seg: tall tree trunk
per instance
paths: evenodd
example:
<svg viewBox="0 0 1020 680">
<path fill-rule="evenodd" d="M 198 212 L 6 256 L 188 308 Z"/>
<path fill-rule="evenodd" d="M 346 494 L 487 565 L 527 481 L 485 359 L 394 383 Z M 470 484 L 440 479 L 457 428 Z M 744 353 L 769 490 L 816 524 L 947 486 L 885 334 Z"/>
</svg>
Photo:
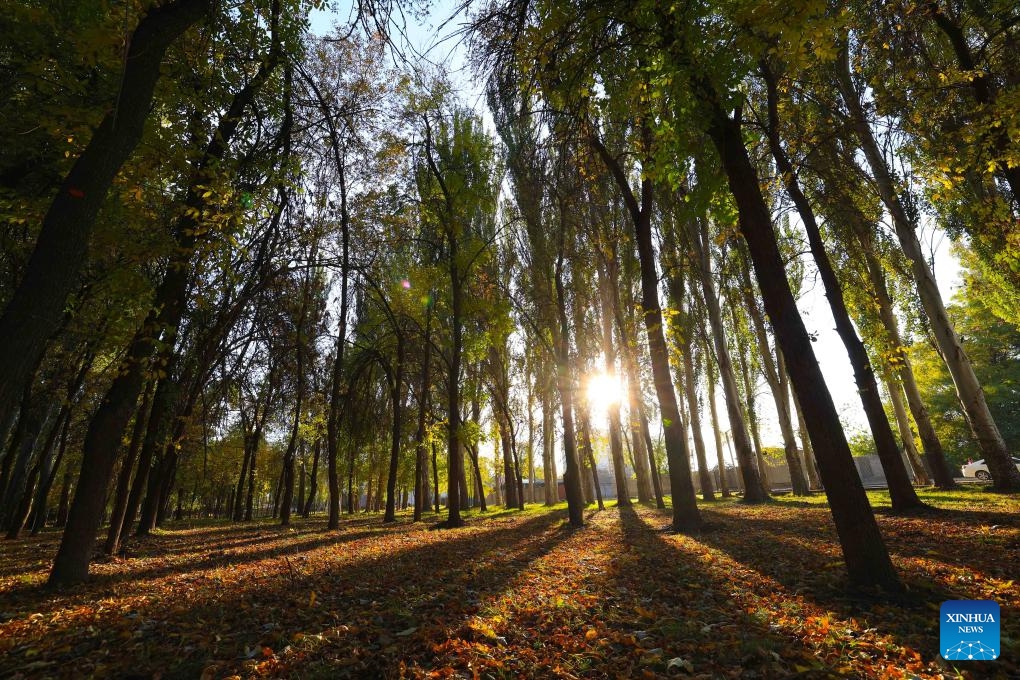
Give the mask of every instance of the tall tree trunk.
<svg viewBox="0 0 1020 680">
<path fill-rule="evenodd" d="M 68 443 L 72 415 L 72 411 L 69 411 L 63 423 L 58 452 L 51 469 L 38 490 L 33 514 L 31 535 L 35 536 L 44 528 L 47 518 L 47 508 L 49 493 L 61 464 L 64 459 Z M 60 500 L 64 500 L 63 493 Z"/>
<path fill-rule="evenodd" d="M 392 372 L 390 390 L 391 388 L 392 413 L 393 421 L 391 431 L 391 447 L 387 480 L 384 519 L 384 523 L 395 522 L 396 488 L 403 420 L 403 387 L 405 366 L 405 345 L 403 335 L 398 332 L 395 362 Z"/>
<path fill-rule="evenodd" d="M 38 384 L 23 412 L 16 434 L 12 440 L 8 455 L 14 462 L 7 485 L 3 492 L 0 507 L 0 525 L 7 529 L 17 512 L 20 501 L 26 489 L 32 461 L 36 459 L 36 453 L 39 449 L 43 433 L 48 431 L 56 405 L 47 403 L 48 395 L 40 393 L 46 386 Z"/>
<path fill-rule="evenodd" d="M 595 501 L 595 486 L 597 486 L 597 477 L 592 477 L 596 472 L 588 461 L 593 458 L 593 451 L 588 411 L 584 400 L 578 400 L 580 405 L 575 410 L 575 421 L 578 425 L 577 438 L 577 449 L 578 461 L 581 468 L 581 483 L 583 500 L 585 505 L 589 505 Z M 596 483 L 592 484 L 594 479 Z"/>
<path fill-rule="evenodd" d="M 12 497 L 12 508 L 7 519 L 7 539 L 18 539 L 23 528 L 29 516 L 37 484 L 48 473 L 52 458 L 52 451 L 57 438 L 63 427 L 64 420 L 68 417 L 70 409 L 69 404 L 64 404 L 60 409 L 58 414 L 49 427 L 45 438 L 38 438 L 35 448 L 35 462 L 32 466 L 20 496 Z M 56 407 L 51 406 L 51 411 Z"/>
<path fill-rule="evenodd" d="M 851 122 L 861 143 L 861 147 L 870 167 L 881 198 L 891 216 L 901 247 L 909 262 L 918 294 L 927 316 L 940 353 L 953 379 L 962 408 L 983 454 L 997 490 L 1020 491 L 1020 472 L 1013 463 L 1003 438 L 990 412 L 983 391 L 958 334 L 949 318 L 936 282 L 922 252 L 913 223 L 908 216 L 897 192 L 893 176 L 878 146 L 864 112 L 860 98 L 853 85 L 848 51 L 844 49 L 838 63 L 836 83 L 850 112 Z"/>
<path fill-rule="evenodd" d="M 563 215 L 564 208 L 560 206 L 561 220 L 559 238 L 559 251 L 554 273 L 558 327 L 555 337 L 556 382 L 560 397 L 563 444 L 565 461 L 564 484 L 568 509 L 569 524 L 573 527 L 582 527 L 584 523 L 583 515 L 584 505 L 581 484 L 581 470 L 577 453 L 574 419 L 574 383 L 570 353 L 570 328 L 567 315 L 567 302 L 563 276 L 566 230 L 565 219 Z"/>
<path fill-rule="evenodd" d="M 437 515 L 441 512 L 441 504 L 439 479 L 437 453 L 435 441 L 431 444 L 432 462 L 433 485 L 434 495 L 434 510 Z"/>
<path fill-rule="evenodd" d="M 463 345 L 463 286 L 459 270 L 456 238 L 451 233 L 450 238 L 449 268 L 452 296 L 450 325 L 451 329 L 450 359 L 447 380 L 447 406 L 448 416 L 447 439 L 448 469 L 448 497 L 447 501 L 448 515 L 445 525 L 451 528 L 462 526 L 463 522 L 460 512 L 461 506 L 461 490 L 464 466 L 462 452 L 460 413 L 460 395 L 461 365 Z"/>
<path fill-rule="evenodd" d="M 301 514 L 305 506 L 306 482 L 306 464 L 304 460 L 301 460 L 299 468 L 298 483 L 298 493 L 295 507 L 298 513 Z M 302 458 L 305 456 L 305 443 L 302 439 L 299 446 L 299 451 Z"/>
<path fill-rule="evenodd" d="M 477 492 L 475 496 L 475 500 L 481 513 L 487 512 L 487 502 L 485 497 L 484 486 L 481 475 L 479 455 L 476 445 L 468 448 L 471 460 L 472 475 Z"/>
<path fill-rule="evenodd" d="M 70 497 L 73 490 L 73 472 L 70 464 L 65 464 L 64 471 L 59 499 L 55 527 L 62 528 L 66 526 L 70 505 Z"/>
<path fill-rule="evenodd" d="M 630 506 L 621 433 L 620 403 L 613 398 L 608 405 L 608 421 L 610 452 L 617 492 L 617 506 Z M 604 368 L 606 375 L 614 377 L 617 375 L 616 366 L 616 350 L 612 332 L 614 312 L 611 288 L 613 277 L 603 272 L 599 272 L 599 288 L 601 307 L 601 320 L 602 344 L 604 359 Z M 648 500 L 647 493 L 644 499 L 639 492 L 639 503 Z M 637 456 L 635 456 L 635 471 L 637 468 Z"/>
<path fill-rule="evenodd" d="M 247 429 L 246 427 L 243 442 L 242 465 L 229 507 L 230 508 L 229 515 L 234 521 L 242 521 L 243 517 L 243 497 L 248 468 L 252 461 L 253 448 L 250 444 Z"/>
<path fill-rule="evenodd" d="M 637 356 L 638 346 L 633 321 L 624 314 L 625 305 L 621 302 L 619 275 L 612 259 L 608 264 L 613 313 L 627 381 L 627 395 L 633 457 L 635 461 L 635 471 L 639 468 L 647 469 L 647 478 L 651 484 L 650 493 L 654 494 L 657 508 L 665 509 L 660 476 L 654 453 L 640 385 Z M 632 309 L 636 307 L 629 299 L 626 307 Z"/>
<path fill-rule="evenodd" d="M 65 585 L 84 580 L 87 576 L 93 544 L 101 522 L 107 487 L 116 459 L 116 446 L 134 410 L 153 353 L 165 364 L 169 364 L 173 354 L 177 331 L 184 313 L 189 282 L 192 277 L 191 257 L 203 232 L 197 222 L 205 206 L 203 186 L 210 168 L 223 159 L 243 114 L 261 87 L 269 78 L 280 56 L 275 46 L 267 61 L 263 62 L 255 76 L 237 93 L 207 146 L 187 193 L 186 210 L 175 225 L 174 236 L 178 247 L 156 293 L 154 307 L 132 341 L 120 371 L 90 423 L 83 446 L 82 467 L 69 519 L 48 580 L 51 585 Z"/>
<path fill-rule="evenodd" d="M 688 329 L 684 333 L 686 348 L 682 351 L 684 368 L 683 385 L 689 409 L 690 423 L 698 467 L 699 480 L 703 501 L 715 501 L 715 496 L 707 459 L 706 449 L 703 436 L 700 406 L 698 402 L 696 388 L 697 383 L 693 360 L 693 344 L 689 341 L 692 331 Z"/>
<path fill-rule="evenodd" d="M 787 387 L 781 380 L 773 353 L 769 345 L 765 323 L 755 298 L 748 263 L 745 257 L 741 257 L 740 265 L 741 286 L 745 304 L 749 312 L 766 380 L 772 393 L 784 446 L 785 459 L 790 473 L 793 496 L 804 496 L 810 494 L 810 487 L 798 452 L 795 433 L 793 427 Z"/>
<path fill-rule="evenodd" d="M 431 333 L 432 307 L 431 301 L 426 308 L 426 322 L 422 350 L 423 354 L 421 376 L 419 383 L 418 398 L 417 428 L 415 436 L 415 484 L 413 521 L 420 521 L 424 510 L 427 506 L 427 454 L 425 438 L 426 434 L 426 419 L 428 412 L 431 389 L 430 375 L 432 350 L 431 345 Z M 429 300 L 433 299 L 430 294 Z"/>
<path fill-rule="evenodd" d="M 536 483 L 536 471 L 534 451 L 535 438 L 534 405 L 534 388 L 533 381 L 529 379 L 527 390 L 528 428 L 528 451 L 527 455 L 528 477 L 529 482 L 528 487 L 528 496 L 527 501 L 531 503 L 536 503 L 535 487 Z"/>
<path fill-rule="evenodd" d="M 702 431 L 699 407 L 696 394 L 696 377 L 693 360 L 693 351 L 694 319 L 686 303 L 686 293 L 683 272 L 677 259 L 677 244 L 672 229 L 666 229 L 662 256 L 670 305 L 677 313 L 670 322 L 670 327 L 674 341 L 681 357 L 682 369 L 679 381 L 686 398 L 690 419 L 690 425 L 698 468 L 699 483 L 704 501 L 715 501 L 711 476 L 709 472 Z"/>
<path fill-rule="evenodd" d="M 801 408 L 799 398 L 794 390 L 792 394 L 792 400 L 798 421 L 798 429 L 806 468 L 808 472 L 809 480 L 813 489 L 823 489 L 823 486 L 808 429 L 804 414 Z M 779 356 L 782 364 L 781 374 L 785 374 L 785 360 L 780 352 Z"/>
<path fill-rule="evenodd" d="M 313 458 L 310 472 L 308 494 L 304 504 L 302 513 L 303 517 L 307 518 L 313 509 L 317 494 L 318 484 L 317 476 L 322 445 L 322 439 L 320 437 L 315 439 L 313 447 Z"/>
<path fill-rule="evenodd" d="M 145 464 L 142 483 L 136 495 L 129 496 L 128 511 L 131 519 L 125 519 L 125 524 L 129 525 L 139 507 L 141 511 L 135 532 L 136 536 L 146 536 L 156 526 L 159 507 L 161 487 L 169 470 L 167 452 L 172 451 L 169 440 L 169 430 L 174 419 L 174 411 L 177 398 L 178 386 L 173 379 L 169 378 L 160 381 L 156 389 L 146 428 L 146 433 L 140 458 Z M 126 533 L 129 526 L 123 526 L 121 532 Z M 141 493 L 144 489 L 144 501 Z"/>
<path fill-rule="evenodd" d="M 135 421 L 128 450 L 123 460 L 117 483 L 114 502 L 105 545 L 104 549 L 106 553 L 111 555 L 116 554 L 119 548 L 120 538 L 129 499 L 130 483 L 135 462 L 138 458 L 146 430 L 151 402 L 156 383 L 151 381 L 144 391 L 142 401 L 135 415 Z"/>
<path fill-rule="evenodd" d="M 513 464 L 509 428 L 505 421 L 505 416 L 501 412 L 497 417 L 497 426 L 502 450 L 504 481 L 505 487 L 504 506 L 509 508 L 518 506 L 516 483 Z"/>
<path fill-rule="evenodd" d="M 295 332 L 295 352 L 296 386 L 294 404 L 294 415 L 287 448 L 284 454 L 282 479 L 283 485 L 280 512 L 281 526 L 289 526 L 292 512 L 295 475 L 295 459 L 298 445 L 300 424 L 303 413 L 306 387 L 305 360 L 306 345 L 305 330 L 312 289 L 312 270 L 308 268 L 303 282 L 301 300 Z M 285 114 L 284 127 L 289 129 L 291 116 L 290 96 L 291 84 L 291 71 L 288 66 L 285 75 Z M 313 262 L 317 259 L 317 245 L 314 241 L 310 247 L 309 260 Z"/>
<path fill-rule="evenodd" d="M 546 384 L 543 390 L 542 406 L 543 412 L 542 428 L 543 456 L 544 500 L 546 506 L 553 505 L 558 502 L 557 477 L 555 466 L 553 423 L 553 398 L 551 388 Z"/>
<path fill-rule="evenodd" d="M 882 266 L 875 254 L 873 235 L 858 210 L 849 215 L 849 220 L 862 247 L 868 272 L 879 310 L 879 315 L 887 336 L 887 349 L 895 359 L 895 365 L 921 440 L 927 462 L 937 488 L 947 490 L 956 489 L 957 485 L 947 463 L 944 451 L 918 388 L 910 360 L 903 348 L 903 343 Z M 896 391 L 890 387 L 890 392 Z"/>
<path fill-rule="evenodd" d="M 648 461 L 650 469 L 650 473 L 656 498 L 656 507 L 663 510 L 665 507 L 659 467 L 652 438 L 648 419 L 643 399 L 639 397 L 637 405 L 639 425 L 642 442 Z"/>
<path fill-rule="evenodd" d="M 885 374 L 883 378 L 888 393 L 903 446 L 904 456 L 917 482 L 922 485 L 930 484 L 929 476 L 922 463 L 914 441 L 914 435 L 912 431 L 904 402 L 903 396 L 898 383 L 892 376 Z"/>
</svg>

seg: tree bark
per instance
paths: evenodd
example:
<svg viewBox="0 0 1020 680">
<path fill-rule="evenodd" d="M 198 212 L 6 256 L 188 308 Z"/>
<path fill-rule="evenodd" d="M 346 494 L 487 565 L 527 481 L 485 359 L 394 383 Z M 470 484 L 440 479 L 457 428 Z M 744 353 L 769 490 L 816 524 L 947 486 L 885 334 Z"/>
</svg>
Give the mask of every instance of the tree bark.
<svg viewBox="0 0 1020 680">
<path fill-rule="evenodd" d="M 910 360 L 903 348 L 903 343 L 882 267 L 874 252 L 873 236 L 862 221 L 863 216 L 856 212 L 848 217 L 864 252 L 865 262 L 879 308 L 879 316 L 886 331 L 889 350 L 895 358 L 895 369 L 899 376 L 911 413 L 914 418 L 927 462 L 937 488 L 945 490 L 958 488 L 947 462 L 943 448 L 919 391 Z M 890 387 L 890 393 L 897 391 Z"/>
<path fill-rule="evenodd" d="M 317 494 L 318 483 L 317 479 L 322 441 L 321 437 L 315 440 L 313 447 L 313 457 L 309 480 L 308 493 L 304 504 L 302 514 L 306 519 L 312 511 Z"/>
<path fill-rule="evenodd" d="M 766 328 L 758 302 L 754 297 L 754 292 L 746 259 L 742 257 L 740 271 L 744 302 L 748 309 L 757 342 L 766 380 L 770 388 L 777 411 L 777 417 L 784 444 L 784 453 L 791 478 L 792 493 L 795 497 L 809 495 L 810 489 L 797 447 L 790 410 L 790 404 L 786 386 L 781 380 L 768 340 Z"/>
<path fill-rule="evenodd" d="M 49 585 L 66 585 L 84 580 L 87 576 L 92 549 L 102 518 L 106 490 L 116 458 L 116 446 L 134 410 L 153 353 L 159 343 L 159 357 L 165 365 L 170 364 L 178 328 L 185 309 L 188 286 L 192 276 L 191 257 L 203 232 L 199 227 L 198 220 L 205 206 L 202 188 L 208 169 L 224 158 L 244 112 L 275 68 L 279 56 L 275 48 L 255 76 L 237 93 L 206 148 L 187 193 L 186 210 L 175 225 L 174 234 L 178 247 L 156 293 L 154 307 L 134 336 L 121 369 L 90 423 L 84 442 L 82 468 L 67 527 L 50 574 Z"/>
<path fill-rule="evenodd" d="M 426 495 L 427 479 L 426 421 L 431 391 L 430 375 L 431 371 L 431 333 L 432 307 L 431 301 L 427 306 L 424 339 L 422 346 L 423 351 L 421 377 L 419 383 L 418 398 L 417 428 L 415 438 L 415 483 L 413 521 L 420 521 L 424 510 L 428 504 Z"/>
<path fill-rule="evenodd" d="M 33 516 L 30 520 L 32 527 L 31 535 L 35 536 L 44 528 L 47 518 L 47 507 L 49 494 L 61 464 L 64 459 L 68 443 L 71 422 L 73 410 L 68 412 L 63 424 L 57 456 L 37 493 L 36 502 L 33 511 Z M 65 500 L 62 493 L 61 501 Z"/>
<path fill-rule="evenodd" d="M 754 503 L 766 501 L 769 497 L 759 472 L 738 391 L 732 362 L 725 334 L 718 297 L 712 275 L 707 224 L 701 219 L 699 224 L 690 223 L 690 239 L 700 266 L 697 268 L 702 289 L 702 298 L 705 303 L 715 349 L 716 362 L 723 386 L 724 397 L 738 464 L 744 484 L 744 502 Z"/>
<path fill-rule="evenodd" d="M 130 483 L 135 462 L 138 458 L 145 432 L 155 383 L 151 381 L 143 394 L 142 402 L 135 415 L 135 421 L 128 450 L 124 458 L 119 474 L 104 551 L 110 555 L 116 554 L 119 548 L 120 538 L 129 499 Z"/>
<path fill-rule="evenodd" d="M 619 292 L 619 282 L 611 278 L 610 292 L 612 296 L 612 303 L 627 382 L 627 395 L 632 447 L 635 466 L 647 466 L 648 473 L 657 508 L 661 509 L 665 508 L 658 468 L 654 455 L 648 423 L 644 410 L 643 398 L 640 393 L 640 384 L 637 357 L 637 339 L 631 335 L 631 323 L 624 315 Z"/>
<path fill-rule="evenodd" d="M 577 528 L 584 525 L 584 505 L 581 484 L 581 470 L 577 454 L 574 418 L 574 382 L 572 374 L 572 363 L 570 359 L 570 328 L 567 316 L 567 303 L 563 275 L 565 252 L 566 227 L 563 215 L 564 207 L 560 206 L 561 220 L 559 238 L 559 251 L 555 268 L 554 279 L 558 320 L 558 331 L 555 335 L 556 382 L 560 398 L 565 464 L 564 481 L 570 526 Z"/>
<path fill-rule="evenodd" d="M 391 446 L 387 479 L 384 519 L 384 523 L 396 522 L 396 488 L 402 430 L 404 404 L 403 387 L 405 367 L 405 342 L 402 334 L 398 332 L 396 343 L 396 355 L 390 382 L 393 421 L 391 431 Z"/>
<path fill-rule="evenodd" d="M 620 404 L 615 399 L 610 401 L 608 408 L 610 454 L 617 491 L 617 506 L 630 506 L 630 502 L 625 467 L 621 429 Z M 604 359 L 604 369 L 607 376 L 616 377 L 616 350 L 612 334 L 613 306 L 611 289 L 612 277 L 603 272 L 599 272 L 599 289 L 602 312 L 601 317 L 602 343 Z M 637 467 L 637 456 L 635 456 L 635 470 Z"/>
<path fill-rule="evenodd" d="M 725 456 L 717 410 L 715 386 L 717 377 L 714 370 L 713 361 L 707 339 L 702 333 L 702 354 L 705 364 L 708 399 L 718 464 L 720 493 L 723 498 L 730 497 L 730 493 Z"/>
<path fill-rule="evenodd" d="M 551 389 L 546 385 L 543 390 L 542 408 L 543 412 L 542 429 L 543 451 L 543 464 L 544 498 L 545 505 L 550 506 L 558 502 L 557 483 L 557 477 L 555 468 L 553 432 L 553 398 Z"/>
<path fill-rule="evenodd" d="M 672 231 L 666 231 L 663 256 L 670 305 L 677 313 L 671 324 L 674 340 L 681 356 L 682 370 L 679 381 L 687 401 L 691 432 L 698 466 L 698 474 L 702 497 L 706 501 L 714 501 L 715 497 L 701 429 L 700 409 L 697 401 L 696 388 L 696 377 L 693 360 L 693 351 L 694 319 L 685 301 L 685 289 L 683 273 L 676 258 L 677 245 Z"/>
<path fill-rule="evenodd" d="M 892 376 L 884 375 L 884 382 L 893 410 L 903 447 L 904 456 L 917 482 L 922 485 L 926 485 L 930 483 L 928 474 L 922 463 L 914 441 L 914 436 L 905 407 L 903 396 L 898 383 Z"/>
</svg>

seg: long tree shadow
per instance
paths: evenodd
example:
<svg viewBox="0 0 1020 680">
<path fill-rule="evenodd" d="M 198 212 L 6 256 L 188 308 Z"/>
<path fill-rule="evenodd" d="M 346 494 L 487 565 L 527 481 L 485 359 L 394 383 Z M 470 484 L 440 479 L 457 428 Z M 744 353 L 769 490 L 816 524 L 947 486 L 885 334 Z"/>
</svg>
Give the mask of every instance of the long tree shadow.
<svg viewBox="0 0 1020 680">
<path fill-rule="evenodd" d="M 743 604 L 733 599 L 732 584 L 715 579 L 705 569 L 701 560 L 677 553 L 677 546 L 666 539 L 663 533 L 648 525 L 632 508 L 620 508 L 624 542 L 612 582 L 622 605 L 634 607 L 637 615 L 632 625 L 643 629 L 647 646 L 665 648 L 667 656 L 691 659 L 697 673 L 713 677 L 783 677 L 796 674 L 806 678 L 840 677 L 821 666 L 810 648 L 794 638 L 777 635 L 770 627 L 768 618 L 747 613 Z M 696 539 L 700 541 L 715 532 L 707 532 Z"/>
<path fill-rule="evenodd" d="M 942 511 L 937 514 L 922 517 L 886 516 L 878 512 L 880 527 L 890 551 L 894 556 L 926 559 L 970 570 L 977 574 L 1006 579 L 1014 578 L 1016 561 L 1020 554 L 1020 545 L 1013 530 L 1020 524 L 1015 517 L 1003 517 L 998 513 L 966 513 L 965 518 L 980 518 L 976 523 L 962 518 L 960 511 Z M 785 516 L 741 516 L 738 520 L 724 513 L 706 512 L 711 521 L 729 523 L 731 530 L 735 521 L 756 530 L 744 535 L 741 541 L 730 541 L 728 552 L 736 551 L 742 556 L 752 558 L 763 551 L 749 548 L 749 543 L 757 543 L 758 548 L 764 547 L 762 540 L 777 542 L 791 549 L 825 554 L 827 559 L 841 559 L 833 524 L 825 508 L 819 508 L 813 513 L 798 513 L 795 525 Z M 799 560 L 809 557 L 802 551 Z M 777 570 L 777 576 L 782 576 L 781 570 Z"/>
<path fill-rule="evenodd" d="M 19 621 L 5 633 L 9 640 L 0 665 L 0 676 L 24 666 L 32 649 L 58 650 L 48 657 L 61 664 L 74 660 L 76 672 L 87 675 L 97 670 L 126 678 L 133 672 L 149 677 L 157 671 L 165 677 L 197 677 L 205 666 L 218 661 L 224 667 L 241 666 L 245 657 L 263 658 L 262 649 L 297 646 L 297 638 L 318 641 L 314 662 L 332 669 L 330 677 L 348 671 L 357 677 L 378 677 L 393 672 L 409 649 L 424 658 L 430 652 L 434 630 L 471 612 L 485 596 L 499 592 L 506 581 L 569 534 L 554 528 L 562 521 L 562 512 L 542 514 L 527 520 L 478 521 L 470 531 L 431 533 L 410 525 L 397 525 L 383 538 L 371 532 L 354 532 L 349 536 L 329 536 L 263 552 L 258 550 L 224 566 L 223 559 L 188 563 L 186 572 L 215 567 L 223 577 L 198 573 L 196 577 L 151 583 L 158 570 L 144 572 L 150 583 L 124 589 L 132 580 L 130 571 L 106 583 L 89 584 L 74 598 L 77 604 L 107 602 L 98 612 L 88 607 L 62 611 L 59 603 L 47 603 L 60 623 L 31 638 L 18 639 L 18 631 L 27 635 L 26 622 Z M 167 640 L 176 641 L 168 657 Z M 119 604 L 112 600 L 117 593 L 124 598 Z"/>
<path fill-rule="evenodd" d="M 938 648 L 938 609 L 941 602 L 956 599 L 984 599 L 983 594 L 973 588 L 973 579 L 953 579 L 950 585 L 913 570 L 899 569 L 909 591 L 901 595 L 891 595 L 853 589 L 848 585 L 835 530 L 822 507 L 812 517 L 798 510 L 796 518 L 702 509 L 704 516 L 716 526 L 716 530 L 697 536 L 698 541 L 734 561 L 733 579 L 758 590 L 758 596 L 767 597 L 770 589 L 781 588 L 785 597 L 800 598 L 844 619 L 865 622 L 897 643 L 920 651 L 927 660 L 934 662 Z M 893 557 L 923 552 L 924 520 L 900 518 L 898 522 L 913 528 L 898 533 L 884 532 Z M 962 545 L 956 558 L 960 564 L 976 564 L 986 567 L 973 552 Z M 991 674 L 1013 672 L 1002 667 L 1005 662 L 1016 671 L 1015 661 L 1004 657 L 998 667 L 985 669 Z M 1004 631 L 1005 637 L 1015 637 L 1020 627 L 1014 624 Z M 1014 596 L 1003 606 L 1009 608 Z M 741 568 L 749 573 L 739 575 Z"/>
<path fill-rule="evenodd" d="M 145 563 L 154 562 L 152 566 L 134 568 L 117 563 L 111 563 L 102 558 L 94 562 L 88 581 L 83 584 L 55 591 L 56 597 L 49 598 L 47 605 L 58 608 L 66 603 L 67 599 L 76 599 L 84 595 L 91 597 L 104 597 L 116 595 L 117 586 L 127 583 L 141 585 L 171 576 L 248 563 L 278 557 L 291 556 L 326 546 L 343 544 L 386 533 L 383 528 L 360 531 L 324 534 L 318 533 L 299 541 L 285 541 L 279 537 L 264 548 L 252 550 L 215 550 L 207 552 L 187 553 L 184 558 L 175 560 L 168 556 L 161 558 L 155 550 Z M 39 598 L 35 591 L 41 588 L 44 581 L 38 579 L 15 585 L 3 594 L 15 607 L 26 602 L 30 603 Z M 113 567 L 112 571 L 106 571 L 106 567 Z"/>
</svg>

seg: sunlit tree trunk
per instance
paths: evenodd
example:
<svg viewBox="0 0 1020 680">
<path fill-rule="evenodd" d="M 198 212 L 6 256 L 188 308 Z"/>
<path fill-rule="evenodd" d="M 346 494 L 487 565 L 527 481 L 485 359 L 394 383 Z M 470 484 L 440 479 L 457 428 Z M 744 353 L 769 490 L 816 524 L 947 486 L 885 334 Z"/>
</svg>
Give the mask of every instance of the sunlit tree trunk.
<svg viewBox="0 0 1020 680">
<path fill-rule="evenodd" d="M 543 411 L 542 428 L 543 456 L 544 500 L 545 505 L 552 505 L 558 502 L 557 483 L 554 448 L 554 429 L 553 396 L 547 378 L 543 375 L 543 384 L 542 407 Z"/>
<path fill-rule="evenodd" d="M 570 526 L 579 527 L 584 525 L 583 515 L 584 505 L 581 484 L 581 468 L 578 460 L 574 419 L 574 382 L 570 357 L 570 328 L 567 316 L 567 304 L 565 287 L 563 277 L 565 225 L 560 223 L 560 247 L 554 277 L 558 318 L 558 332 L 555 339 L 556 367 L 556 380 L 560 398 L 565 464 L 564 481 Z"/>
<path fill-rule="evenodd" d="M 696 376 L 693 359 L 693 348 L 694 324 L 686 298 L 688 292 L 685 285 L 684 274 L 677 260 L 677 244 L 672 230 L 666 228 L 662 258 L 670 306 L 677 313 L 671 320 L 671 330 L 682 364 L 679 381 L 687 401 L 691 432 L 698 466 L 699 481 L 703 501 L 715 501 L 712 481 L 708 466 L 704 442 L 701 430 L 700 408 L 697 402 Z"/>
<path fill-rule="evenodd" d="M 630 319 L 625 317 L 620 298 L 619 282 L 611 280 L 610 290 L 616 325 L 627 383 L 627 391 L 629 424 L 635 468 L 642 467 L 647 468 L 657 507 L 661 509 L 665 508 L 658 468 L 654 460 L 654 450 L 651 445 L 651 438 L 644 412 L 643 399 L 640 393 L 640 384 L 637 357 L 637 343 Z"/>
<path fill-rule="evenodd" d="M 883 376 L 886 389 L 888 393 L 901 439 L 905 458 L 915 478 L 919 484 L 925 485 L 929 483 L 928 474 L 921 462 L 914 440 L 914 436 L 906 410 L 903 397 L 898 383 L 892 376 Z"/>
<path fill-rule="evenodd" d="M 318 482 L 318 472 L 322 443 L 321 437 L 317 437 L 314 442 L 313 449 L 313 456 L 309 478 L 308 491 L 305 502 L 302 507 L 302 514 L 306 519 L 310 514 L 313 508 L 317 496 Z"/>
<path fill-rule="evenodd" d="M 612 463 L 617 491 L 617 504 L 621 506 L 630 505 L 625 468 L 621 430 L 620 404 L 615 400 L 611 400 L 608 409 L 608 432 L 610 448 L 610 458 Z M 602 344 L 604 359 L 604 369 L 607 375 L 616 377 L 616 350 L 612 330 L 613 311 L 612 294 L 610 288 L 612 284 L 611 279 L 604 273 L 599 273 L 599 288 L 601 307 L 601 320 Z M 635 456 L 635 469 L 637 466 L 637 456 Z"/>
<path fill-rule="evenodd" d="M 704 360 L 709 408 L 717 457 L 717 462 L 719 473 L 719 485 L 720 493 L 723 498 L 730 497 L 729 483 L 727 477 L 727 469 L 724 450 L 718 416 L 716 401 L 716 390 L 715 385 L 717 379 L 714 362 L 707 339 L 702 334 L 702 350 L 701 354 Z"/>
<path fill-rule="evenodd" d="M 943 448 L 919 391 L 910 360 L 905 351 L 894 309 L 882 266 L 874 252 L 874 238 L 859 211 L 850 209 L 847 214 L 858 240 L 861 244 L 869 277 L 878 306 L 879 316 L 887 335 L 887 341 L 890 360 L 899 377 L 912 415 L 916 424 L 929 469 L 938 488 L 949 490 L 957 487 L 947 462 Z M 890 387 L 890 393 L 899 391 Z"/>
</svg>

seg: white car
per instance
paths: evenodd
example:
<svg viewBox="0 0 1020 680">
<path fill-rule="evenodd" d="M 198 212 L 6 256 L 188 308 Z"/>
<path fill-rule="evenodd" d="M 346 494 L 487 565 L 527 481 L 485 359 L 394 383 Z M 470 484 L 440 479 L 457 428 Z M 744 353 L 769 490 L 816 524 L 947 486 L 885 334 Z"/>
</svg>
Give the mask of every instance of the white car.
<svg viewBox="0 0 1020 680">
<path fill-rule="evenodd" d="M 991 476 L 987 465 L 984 459 L 981 459 L 967 464 L 961 467 L 961 472 L 963 477 L 975 477 L 981 480 L 990 480 Z M 1020 470 L 1020 458 L 1011 457 L 1018 470 Z"/>
</svg>

